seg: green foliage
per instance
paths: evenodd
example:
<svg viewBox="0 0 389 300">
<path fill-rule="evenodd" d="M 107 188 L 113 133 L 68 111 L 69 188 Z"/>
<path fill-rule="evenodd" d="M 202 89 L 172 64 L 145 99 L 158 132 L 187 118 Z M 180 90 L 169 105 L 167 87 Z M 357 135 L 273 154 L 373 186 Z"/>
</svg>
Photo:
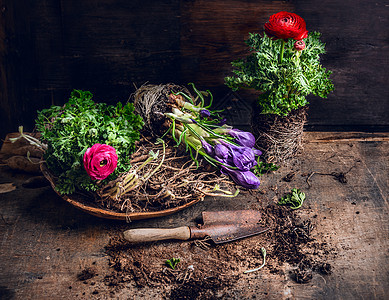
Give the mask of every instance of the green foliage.
<svg viewBox="0 0 389 300">
<path fill-rule="evenodd" d="M 180 259 L 178 258 L 173 258 L 169 260 L 167 260 L 165 261 L 165 265 L 169 267 L 174 270 L 180 261 Z"/>
<path fill-rule="evenodd" d="M 281 198 L 277 204 L 280 205 L 289 205 L 291 209 L 297 209 L 301 207 L 305 198 L 305 193 L 301 192 L 301 190 L 299 189 L 293 188 L 290 193 Z"/>
<path fill-rule="evenodd" d="M 258 34 L 251 34 L 246 43 L 249 47 L 252 53 L 245 58 L 232 62 L 234 76 L 225 77 L 225 84 L 235 91 L 241 88 L 251 88 L 262 92 L 258 99 L 258 103 L 262 109 L 263 114 L 287 115 L 290 111 L 304 106 L 308 104 L 305 96 L 312 94 L 324 98 L 333 90 L 333 85 L 329 77 L 332 72 L 325 69 L 320 63 L 320 55 L 325 53 L 325 44 L 320 41 L 320 33 L 316 32 L 311 32 L 305 41 L 306 47 L 303 51 L 296 51 L 293 47 L 295 40 L 289 39 L 283 46 L 284 40 L 273 40 L 265 35 L 262 37 Z M 280 62 L 281 47 L 285 47 L 282 62 Z"/>
<path fill-rule="evenodd" d="M 109 181 L 117 177 L 119 173 L 128 171 L 130 167 L 130 155 L 135 149 L 135 143 L 140 137 L 139 131 L 143 125 L 143 121 L 141 117 L 133 113 L 134 109 L 132 104 L 128 103 L 124 106 L 119 102 L 116 106 L 108 105 L 104 103 L 95 103 L 92 99 L 93 94 L 87 91 L 75 90 L 71 94 L 69 101 L 63 107 L 53 106 L 38 112 L 36 123 L 37 129 L 41 134 L 41 138 L 48 146 L 45 156 L 46 163 L 53 174 L 58 176 L 57 189 L 60 194 L 71 194 L 77 189 L 92 191 L 97 190 L 97 182 L 90 179 L 83 166 L 83 156 L 86 150 L 97 143 L 110 145 L 115 148 L 118 156 L 118 164 L 116 170 L 104 181 Z"/>
<path fill-rule="evenodd" d="M 276 171 L 281 167 L 272 163 L 262 162 L 264 161 L 259 161 L 260 158 L 258 156 L 257 164 L 254 169 L 254 171 L 255 175 L 259 176 L 263 176 L 261 175 L 271 172 Z"/>
</svg>

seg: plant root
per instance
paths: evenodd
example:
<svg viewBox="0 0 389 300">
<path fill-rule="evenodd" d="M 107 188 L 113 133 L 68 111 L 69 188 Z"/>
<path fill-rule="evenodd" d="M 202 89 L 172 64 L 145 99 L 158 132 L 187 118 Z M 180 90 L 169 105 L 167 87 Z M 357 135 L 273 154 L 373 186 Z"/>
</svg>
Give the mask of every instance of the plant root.
<svg viewBox="0 0 389 300">
<path fill-rule="evenodd" d="M 205 195 L 210 196 L 214 196 L 229 197 L 236 196 L 239 191 L 234 183 L 225 175 L 219 175 L 215 169 L 210 170 L 205 168 L 206 162 L 199 160 L 200 164 L 198 168 L 189 155 L 182 155 L 183 150 L 178 147 L 174 147 L 174 141 L 166 142 L 164 154 L 162 156 L 163 148 L 161 144 L 155 144 L 144 141 L 138 145 L 138 151 L 133 155 L 132 160 L 134 162 L 130 171 L 122 174 L 115 180 L 102 187 L 98 192 L 99 196 L 96 201 L 102 207 L 128 213 L 149 211 L 157 211 L 163 209 L 167 209 L 183 205 L 197 199 L 202 199 Z M 148 154 L 151 150 L 155 153 L 159 151 L 159 155 L 148 163 L 144 164 L 149 158 Z M 221 188 L 224 192 L 220 192 Z"/>
<path fill-rule="evenodd" d="M 172 93 L 184 92 L 185 94 L 190 95 L 190 92 L 184 87 L 174 84 L 163 84 L 159 85 L 145 84 L 140 87 L 133 95 L 135 111 L 142 117 L 145 123 L 145 129 L 153 135 L 158 136 L 162 136 L 169 126 L 168 122 L 169 122 L 164 114 L 169 111 L 168 104 L 171 104 L 173 100 L 168 96 Z"/>
<path fill-rule="evenodd" d="M 256 146 L 264 152 L 263 157 L 269 162 L 278 163 L 282 163 L 293 157 L 297 156 L 303 149 L 302 137 L 304 125 L 306 121 L 307 111 L 305 107 L 291 112 L 288 116 L 284 117 L 275 115 L 261 115 L 257 108 L 253 108 L 252 123 L 251 125 L 253 134 L 256 138 Z"/>
</svg>

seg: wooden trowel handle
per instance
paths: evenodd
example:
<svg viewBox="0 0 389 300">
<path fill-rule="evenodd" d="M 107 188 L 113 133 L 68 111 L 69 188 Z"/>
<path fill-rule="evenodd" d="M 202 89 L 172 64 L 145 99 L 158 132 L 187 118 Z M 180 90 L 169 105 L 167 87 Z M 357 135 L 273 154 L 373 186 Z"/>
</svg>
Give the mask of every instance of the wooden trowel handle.
<svg viewBox="0 0 389 300">
<path fill-rule="evenodd" d="M 124 238 L 130 242 L 146 242 L 164 240 L 171 239 L 186 240 L 190 239 L 190 228 L 186 226 L 175 228 L 169 229 L 149 228 L 135 229 L 131 229 L 123 232 Z"/>
</svg>

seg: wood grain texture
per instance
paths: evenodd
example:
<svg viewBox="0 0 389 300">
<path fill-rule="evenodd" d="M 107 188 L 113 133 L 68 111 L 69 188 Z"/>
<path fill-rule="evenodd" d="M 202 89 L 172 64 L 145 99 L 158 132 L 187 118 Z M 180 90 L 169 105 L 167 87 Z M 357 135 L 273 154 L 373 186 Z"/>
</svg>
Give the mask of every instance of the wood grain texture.
<svg viewBox="0 0 389 300">
<path fill-rule="evenodd" d="M 196 0 L 198 1 L 184 1 L 181 12 L 183 17 L 181 24 L 181 54 L 182 60 L 181 65 L 183 77 L 185 81 L 194 81 L 204 87 L 220 87 L 224 85 L 224 77 L 231 73 L 231 61 L 247 55 L 248 50 L 244 42 L 248 37 L 250 32 L 262 32 L 263 24 L 268 21 L 269 16 L 278 11 L 284 10 L 289 11 L 293 10 L 293 5 L 286 1 L 240 1 L 234 0 L 220 1 L 216 1 Z"/>
<path fill-rule="evenodd" d="M 157 285 L 141 289 L 129 282 L 118 294 L 111 294 L 109 288 L 104 283 L 104 279 L 111 271 L 104 249 L 111 236 L 132 228 L 166 228 L 196 225 L 202 211 L 253 209 L 273 203 L 274 199 L 295 187 L 302 188 L 307 197 L 298 213 L 302 220 L 311 219 L 314 225 L 313 236 L 318 243 L 326 242 L 331 250 L 328 260 L 332 267 L 333 274 L 324 277 L 315 273 L 311 282 L 307 284 L 297 284 L 287 275 L 290 268 L 286 265 L 284 275 L 272 274 L 266 265 L 260 272 L 240 277 L 238 286 L 233 285 L 228 288 L 231 293 L 231 299 L 252 299 L 254 294 L 259 299 L 385 299 L 389 291 L 389 242 L 388 171 L 389 141 L 320 142 L 313 141 L 305 144 L 304 155 L 270 175 L 262 177 L 261 195 L 244 193 L 236 199 L 207 198 L 202 202 L 174 215 L 150 220 L 142 220 L 128 224 L 121 222 L 96 218 L 76 209 L 58 197 L 50 187 L 27 189 L 21 185 L 29 176 L 7 172 L 4 168 L 0 170 L 0 182 L 13 182 L 17 188 L 13 192 L 0 194 L 1 211 L 0 226 L 1 241 L 0 246 L 0 295 L 16 299 L 71 299 L 75 298 L 86 299 L 131 298 L 162 299 L 161 289 Z M 197 249 L 189 242 L 179 241 L 146 244 L 135 249 L 153 248 L 159 256 L 159 264 L 152 265 L 146 256 L 144 262 L 150 270 L 160 271 L 168 253 L 174 256 L 177 249 L 185 249 L 186 256 L 181 257 L 183 265 L 191 265 L 195 251 L 202 251 L 203 259 L 212 259 L 206 251 Z M 262 237 L 259 236 L 234 242 L 234 247 L 244 247 L 251 250 L 257 247 Z M 77 274 L 89 266 L 96 268 L 98 275 L 86 283 L 77 279 Z M 318 174 L 311 176 L 308 185 L 307 175 L 313 173 L 346 172 L 347 183 L 342 183 L 332 177 Z M 337 134 L 325 133 L 314 133 L 315 139 L 320 140 Z M 290 172 L 297 173 L 291 182 L 286 182 L 281 179 Z M 223 264 L 226 257 L 213 257 Z M 348 139 L 347 133 L 342 140 Z"/>
<path fill-rule="evenodd" d="M 322 39 L 326 44 L 327 53 L 323 57 L 323 65 L 334 72 L 332 76 L 335 86 L 335 91 L 329 95 L 327 100 L 316 99 L 311 97 L 310 114 L 309 122 L 312 128 L 328 125 L 340 129 L 344 128 L 350 130 L 350 124 L 368 128 L 377 125 L 388 128 L 389 122 L 389 92 L 388 88 L 389 38 L 389 33 L 386 29 L 389 25 L 389 8 L 386 1 L 354 1 L 350 0 L 340 1 L 330 0 L 322 1 L 316 0 L 314 1 L 294 1 L 296 10 L 305 18 L 309 30 L 316 30 L 322 32 Z"/>
<path fill-rule="evenodd" d="M 127 230 L 123 232 L 124 238 L 128 241 L 134 243 L 146 242 L 166 240 L 176 239 L 179 240 L 188 240 L 191 236 L 191 232 L 189 226 L 182 226 L 175 228 L 140 228 Z"/>
<path fill-rule="evenodd" d="M 66 102 L 73 88 L 91 90 L 98 101 L 111 103 L 127 100 L 136 87 L 146 82 L 155 84 L 173 82 L 178 84 L 197 83 L 199 88 L 212 90 L 216 96 L 215 103 L 220 102 L 230 91 L 224 84 L 224 77 L 232 72 L 230 62 L 248 53 L 244 41 L 250 32 L 261 32 L 263 25 L 273 13 L 283 10 L 294 12 L 305 18 L 309 30 L 321 31 L 323 41 L 327 43 L 327 54 L 323 56 L 322 64 L 333 72 L 335 91 L 325 100 L 309 97 L 311 103 L 307 128 L 315 130 L 362 130 L 381 131 L 389 129 L 388 62 L 389 57 L 388 20 L 388 8 L 385 1 L 349 0 L 341 1 L 297 0 L 285 1 L 221 0 L 214 1 L 152 0 L 134 1 L 116 0 L 78 1 L 45 0 L 39 1 L 1 0 L 0 45 L 0 109 L 0 136 L 4 137 L 8 132 L 15 131 L 18 125 L 23 124 L 27 130 L 32 130 L 37 110 Z M 238 92 L 246 106 L 250 107 L 256 96 Z"/>
</svg>

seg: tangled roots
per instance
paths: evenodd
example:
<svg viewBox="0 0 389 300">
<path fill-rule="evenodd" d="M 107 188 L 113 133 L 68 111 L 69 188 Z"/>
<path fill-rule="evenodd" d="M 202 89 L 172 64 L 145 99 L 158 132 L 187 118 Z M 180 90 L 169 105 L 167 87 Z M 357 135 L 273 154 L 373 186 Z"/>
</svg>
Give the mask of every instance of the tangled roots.
<svg viewBox="0 0 389 300">
<path fill-rule="evenodd" d="M 268 161 L 282 163 L 299 154 L 303 150 L 302 138 L 303 130 L 307 114 L 307 108 L 304 107 L 291 112 L 286 117 L 274 115 L 268 115 L 260 114 L 257 109 L 253 111 L 251 128 L 253 133 L 256 138 L 256 146 L 264 152 L 264 158 Z"/>
</svg>

